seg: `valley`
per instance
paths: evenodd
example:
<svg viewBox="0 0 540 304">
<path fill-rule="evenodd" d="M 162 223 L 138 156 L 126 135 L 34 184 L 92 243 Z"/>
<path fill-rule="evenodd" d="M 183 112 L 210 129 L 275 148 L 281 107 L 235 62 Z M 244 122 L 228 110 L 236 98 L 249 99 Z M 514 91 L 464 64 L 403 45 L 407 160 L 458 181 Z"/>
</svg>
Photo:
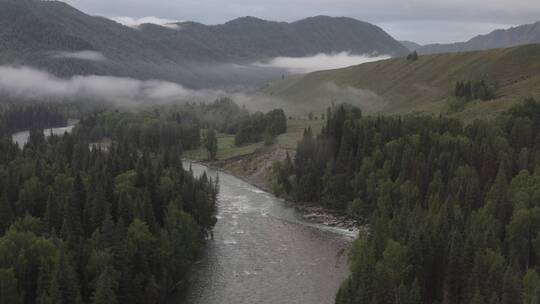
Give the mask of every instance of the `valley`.
<svg viewBox="0 0 540 304">
<path fill-rule="evenodd" d="M 251 0 L 149 1 L 129 0 L 0 0 L 0 304 L 218 304 L 254 303 L 345 304 L 540 304 L 540 39 L 540 4 L 526 0 L 504 1 L 357 1 Z"/>
</svg>

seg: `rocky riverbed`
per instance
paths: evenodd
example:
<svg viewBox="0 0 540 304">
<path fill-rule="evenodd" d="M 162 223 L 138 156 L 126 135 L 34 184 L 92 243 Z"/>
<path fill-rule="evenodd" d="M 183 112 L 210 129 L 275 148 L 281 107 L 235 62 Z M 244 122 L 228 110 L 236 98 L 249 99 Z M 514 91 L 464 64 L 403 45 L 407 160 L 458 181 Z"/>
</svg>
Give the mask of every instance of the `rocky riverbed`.
<svg viewBox="0 0 540 304">
<path fill-rule="evenodd" d="M 220 161 L 209 163 L 205 162 L 204 164 L 211 167 L 217 168 L 237 177 L 252 185 L 271 193 L 272 192 L 271 181 L 271 169 L 273 162 L 285 160 L 287 155 L 294 157 L 296 151 L 280 148 L 270 151 L 266 151 Z M 357 231 L 361 224 L 355 219 L 332 210 L 303 203 L 298 203 L 288 202 L 289 206 L 295 208 L 302 216 L 303 220 L 308 222 L 351 231 Z"/>
<path fill-rule="evenodd" d="M 355 219 L 348 216 L 342 215 L 334 211 L 326 209 L 321 207 L 317 207 L 300 204 L 294 204 L 295 209 L 303 215 L 303 219 L 309 222 L 315 223 L 338 228 L 342 229 L 346 229 L 350 231 L 355 231 L 360 227 L 360 223 Z"/>
</svg>

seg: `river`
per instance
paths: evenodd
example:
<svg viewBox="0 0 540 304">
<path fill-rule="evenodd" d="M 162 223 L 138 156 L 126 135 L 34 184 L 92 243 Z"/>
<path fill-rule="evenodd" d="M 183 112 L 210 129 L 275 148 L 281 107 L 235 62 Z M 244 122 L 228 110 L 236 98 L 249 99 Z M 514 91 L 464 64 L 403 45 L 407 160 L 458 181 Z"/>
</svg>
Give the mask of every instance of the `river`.
<svg viewBox="0 0 540 304">
<path fill-rule="evenodd" d="M 46 137 L 50 136 L 50 134 L 57 135 L 62 135 L 67 132 L 67 133 L 71 133 L 74 127 L 78 122 L 78 120 L 71 119 L 69 120 L 68 121 L 68 126 L 64 127 L 52 128 L 47 128 L 43 130 L 43 132 Z M 12 136 L 12 141 L 17 144 L 20 148 L 23 148 L 26 143 L 28 142 L 30 133 L 27 129 L 27 131 L 23 131 L 15 133 Z"/>
<path fill-rule="evenodd" d="M 278 303 L 289 304 L 329 304 L 334 302 L 335 295 L 341 283 L 349 273 L 347 260 L 354 234 L 347 231 L 312 224 L 302 221 L 296 211 L 281 200 L 229 174 L 219 172 L 220 184 L 220 191 L 218 203 L 218 222 L 214 230 L 214 240 L 209 240 L 200 261 L 196 265 L 190 278 L 190 283 L 185 294 L 176 296 L 170 303 L 207 304 Z M 192 164 L 195 174 L 202 174 L 205 170 L 211 178 L 217 174 L 215 170 L 196 164 Z"/>
<path fill-rule="evenodd" d="M 348 266 L 348 253 L 356 233 L 330 227 L 305 222 L 297 212 L 283 201 L 231 175 L 208 168 L 198 164 L 191 164 L 194 173 L 199 175 L 206 171 L 211 178 L 219 174 L 220 184 L 220 191 L 218 199 L 218 221 L 214 229 L 214 239 L 208 240 L 200 261 L 196 264 L 190 277 L 190 283 L 185 293 L 174 296 L 170 304 L 182 303 L 193 304 L 271 304 L 331 304 L 341 283 L 349 273 Z M 22 147 L 28 141 L 29 131 L 13 134 L 12 140 Z M 72 131 L 73 125 L 67 127 L 48 129 L 43 133 L 61 134 Z"/>
</svg>

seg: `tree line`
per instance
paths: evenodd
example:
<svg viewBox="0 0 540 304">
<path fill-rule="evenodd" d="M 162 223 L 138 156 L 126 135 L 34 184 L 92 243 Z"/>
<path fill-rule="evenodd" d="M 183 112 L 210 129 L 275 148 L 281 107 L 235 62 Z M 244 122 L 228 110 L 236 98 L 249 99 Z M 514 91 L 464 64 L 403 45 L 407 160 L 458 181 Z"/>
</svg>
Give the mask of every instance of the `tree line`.
<svg viewBox="0 0 540 304">
<path fill-rule="evenodd" d="M 91 141 L 99 141 L 105 138 L 108 138 L 135 149 L 149 149 L 153 151 L 162 150 L 170 150 L 179 153 L 185 150 L 194 149 L 200 146 L 201 142 L 201 133 L 200 126 L 168 117 L 159 110 L 151 110 L 131 112 L 109 111 L 91 114 L 82 119 L 77 127 L 79 136 Z"/>
<path fill-rule="evenodd" d="M 143 139 L 134 146 L 129 142 L 137 137 L 132 134 L 144 131 L 129 124 L 109 124 L 113 117 L 133 114 L 103 113 L 103 115 L 84 118 L 81 126 L 75 129 L 73 135 L 53 136 L 46 139 L 41 131 L 32 131 L 27 145 L 21 150 L 8 138 L 1 138 L 0 144 L 0 303 L 163 303 L 169 292 L 182 285 L 190 268 L 216 220 L 215 213 L 218 182 L 204 175 L 196 178 L 191 170 L 185 170 L 177 152 L 166 145 L 157 148 L 154 142 Z M 114 134 L 116 141 L 107 152 L 88 148 L 92 132 Z"/>
<path fill-rule="evenodd" d="M 0 135 L 8 135 L 20 131 L 32 129 L 45 128 L 63 127 L 67 125 L 66 109 L 56 104 L 29 104 L 27 105 L 3 105 L 0 109 Z"/>
<path fill-rule="evenodd" d="M 495 99 L 495 87 L 488 85 L 484 80 L 476 81 L 470 81 L 465 82 L 461 81 L 456 82 L 455 91 L 455 96 L 458 98 L 463 98 L 467 100 L 474 100 L 478 99 L 480 100 L 487 101 Z"/>
<path fill-rule="evenodd" d="M 258 112 L 246 116 L 239 122 L 235 138 L 235 144 L 239 146 L 250 143 L 260 142 L 264 140 L 267 144 L 272 144 L 275 139 L 275 137 L 286 132 L 287 130 L 287 117 L 282 109 L 275 109 L 265 114 Z"/>
<path fill-rule="evenodd" d="M 231 99 L 229 98 L 221 98 L 209 103 L 188 103 L 176 105 L 166 110 L 171 113 L 171 119 L 186 124 L 196 125 L 203 129 L 213 129 L 220 133 L 231 134 L 235 134 L 237 133 L 239 121 L 245 117 L 249 116 L 249 112 L 245 108 L 240 106 Z"/>
<path fill-rule="evenodd" d="M 540 300 L 540 173 L 540 103 L 530 100 L 492 121 L 477 121 L 467 126 L 457 119 L 415 116 L 395 117 L 364 117 L 360 110 L 344 104 L 328 110 L 326 125 L 317 137 L 308 128 L 298 146 L 294 160 L 289 157 L 274 166 L 274 187 L 277 192 L 297 201 L 311 202 L 346 212 L 367 224 L 354 244 L 351 260 L 351 276 L 342 284 L 335 303 L 430 303 L 512 303 L 537 304 Z"/>
</svg>

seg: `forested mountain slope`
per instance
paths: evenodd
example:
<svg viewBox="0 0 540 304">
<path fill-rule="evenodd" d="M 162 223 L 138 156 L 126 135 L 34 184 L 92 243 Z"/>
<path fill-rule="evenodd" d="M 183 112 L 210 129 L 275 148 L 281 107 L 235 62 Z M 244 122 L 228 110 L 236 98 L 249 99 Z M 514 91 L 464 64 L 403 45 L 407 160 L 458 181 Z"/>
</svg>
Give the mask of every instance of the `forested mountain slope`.
<svg viewBox="0 0 540 304">
<path fill-rule="evenodd" d="M 126 76 L 144 79 L 155 78 L 180 82 L 191 87 L 206 87 L 223 83 L 244 81 L 259 83 L 281 73 L 264 71 L 250 65 L 256 61 L 262 61 L 278 56 L 306 56 L 324 52 L 328 53 L 346 51 L 358 54 L 387 54 L 397 56 L 407 54 L 405 48 L 381 29 L 371 24 L 347 18 L 314 17 L 291 23 L 272 22 L 250 17 L 240 18 L 221 25 L 209 26 L 192 22 L 179 23 L 177 29 L 148 24 L 143 25 L 137 29 L 124 26 L 106 18 L 90 16 L 62 2 L 27 0 L 0 0 L 0 65 L 28 65 L 47 70 L 59 76 L 84 75 L 92 74 Z M 65 52 L 75 52 L 94 51 L 105 57 L 88 60 L 66 56 Z M 237 64 L 245 65 L 250 69 L 239 69 Z"/>
</svg>

